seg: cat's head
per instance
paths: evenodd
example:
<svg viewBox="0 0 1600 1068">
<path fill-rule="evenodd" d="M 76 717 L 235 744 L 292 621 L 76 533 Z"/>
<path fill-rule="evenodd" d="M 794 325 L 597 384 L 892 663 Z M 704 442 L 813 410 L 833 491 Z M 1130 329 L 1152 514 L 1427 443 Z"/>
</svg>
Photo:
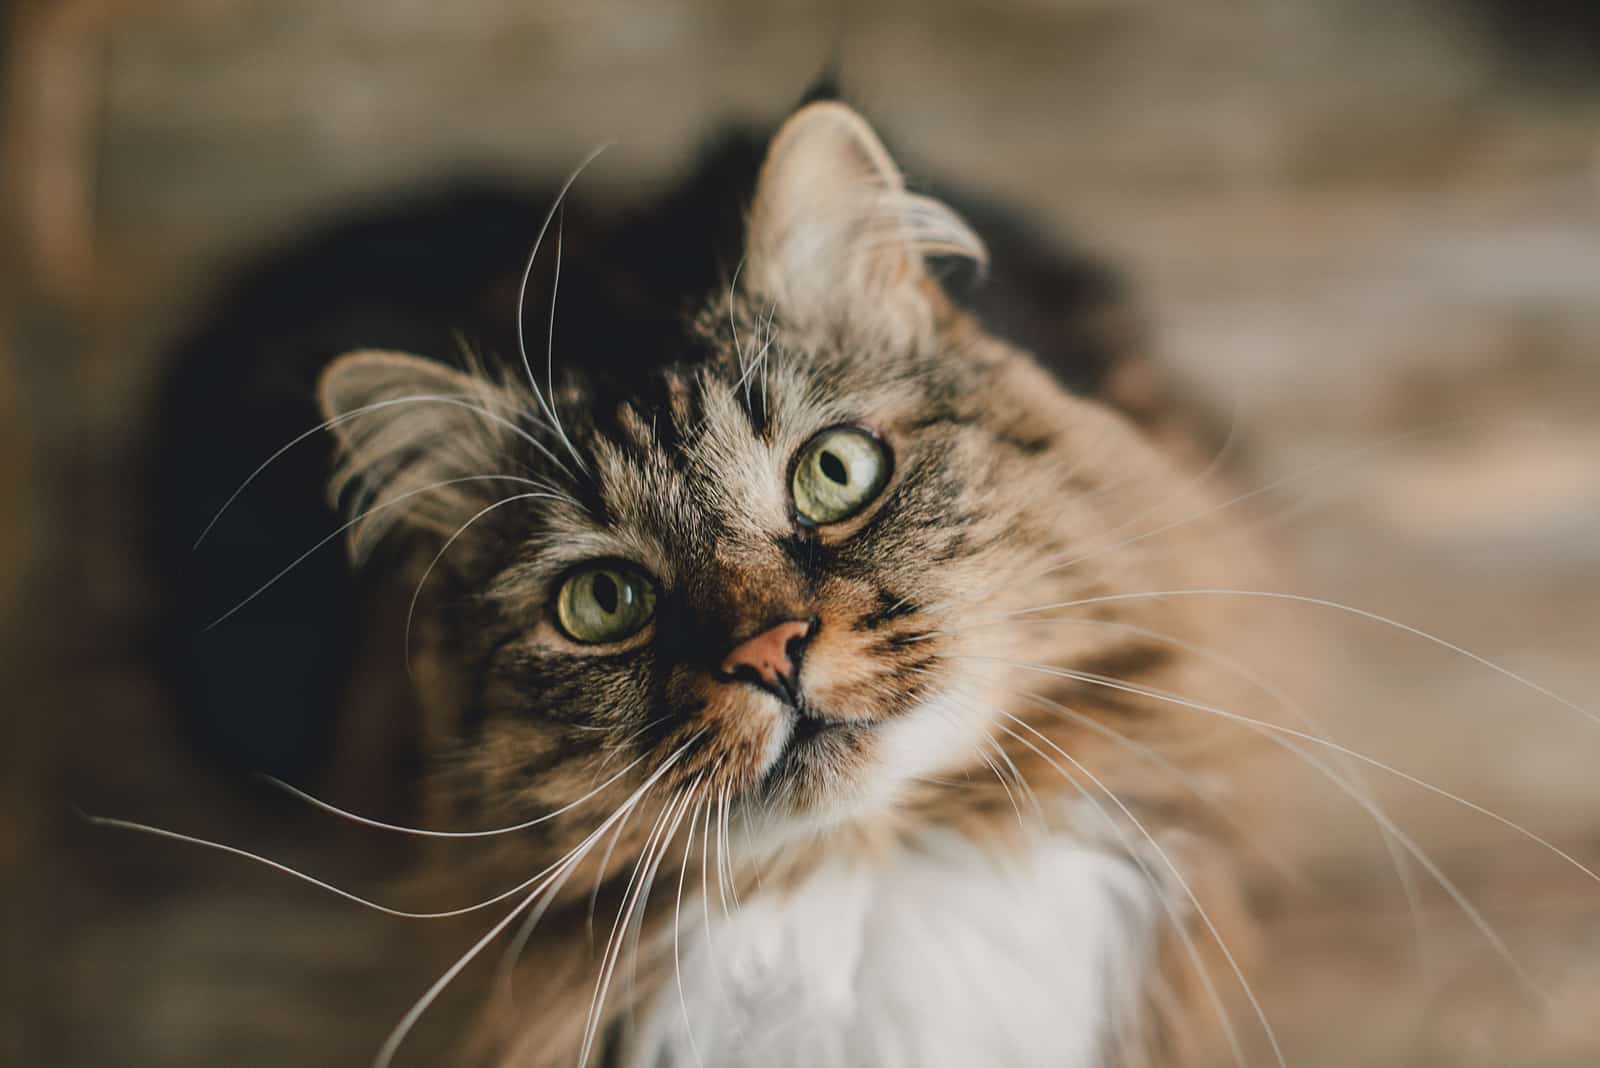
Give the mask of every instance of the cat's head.
<svg viewBox="0 0 1600 1068">
<path fill-rule="evenodd" d="M 1016 740 L 1060 735 L 1040 706 L 1060 681 L 1016 662 L 1089 668 L 1130 645 L 1127 632 L 1041 624 L 1040 607 L 1138 587 L 1139 561 L 1110 548 L 1172 488 L 1161 459 L 1120 416 L 1062 389 L 1027 356 L 992 338 L 948 299 L 929 261 L 984 260 L 982 241 L 948 206 L 910 191 L 876 135 L 853 110 L 828 101 L 798 111 L 774 138 L 748 209 L 742 259 L 682 324 L 676 351 L 656 354 L 635 377 L 594 376 L 552 347 L 554 389 L 547 389 L 544 344 L 509 373 L 463 372 L 419 356 L 365 351 L 344 356 L 324 373 L 320 401 L 342 438 L 336 492 L 370 514 L 352 530 L 358 556 L 383 539 L 410 545 L 419 564 L 413 660 L 442 697 L 441 757 L 504 815 L 567 804 L 621 773 L 585 811 L 612 809 L 661 769 L 662 790 L 693 788 L 789 826 L 818 828 L 883 816 L 1006 755 L 1038 763 Z"/>
</svg>

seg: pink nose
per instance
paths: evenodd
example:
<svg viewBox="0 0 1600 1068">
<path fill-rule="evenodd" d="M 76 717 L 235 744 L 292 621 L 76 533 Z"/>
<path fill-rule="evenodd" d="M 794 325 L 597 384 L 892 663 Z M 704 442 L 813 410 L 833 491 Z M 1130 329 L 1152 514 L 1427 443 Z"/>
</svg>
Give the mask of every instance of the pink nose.
<svg viewBox="0 0 1600 1068">
<path fill-rule="evenodd" d="M 733 676 L 740 668 L 750 669 L 765 686 L 791 683 L 796 669 L 790 654 L 791 643 L 803 640 L 812 633 L 812 622 L 793 619 L 776 625 L 741 643 L 728 654 L 721 666 L 722 673 Z"/>
</svg>

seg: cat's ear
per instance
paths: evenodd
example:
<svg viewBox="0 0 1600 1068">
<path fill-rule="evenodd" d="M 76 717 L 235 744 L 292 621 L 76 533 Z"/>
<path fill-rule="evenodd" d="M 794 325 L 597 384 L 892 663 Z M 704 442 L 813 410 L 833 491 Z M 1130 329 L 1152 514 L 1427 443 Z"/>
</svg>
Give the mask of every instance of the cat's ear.
<svg viewBox="0 0 1600 1068">
<path fill-rule="evenodd" d="M 877 135 L 859 114 L 837 101 L 822 101 L 805 106 L 786 121 L 773 140 L 760 173 L 749 216 L 744 271 L 751 291 L 775 303 L 790 322 L 825 324 L 856 315 L 871 316 L 898 309 L 914 310 L 940 298 L 924 264 L 926 256 L 955 256 L 983 263 L 987 257 L 982 241 L 955 212 L 938 200 L 911 191 Z"/>
<path fill-rule="evenodd" d="M 516 435 L 516 404 L 511 391 L 479 374 L 462 372 L 431 360 L 395 352 L 367 350 L 348 353 L 336 359 L 322 372 L 317 391 L 319 405 L 338 441 L 338 455 L 330 486 L 331 498 L 355 519 L 348 536 L 352 555 L 360 560 L 397 526 L 436 538 L 447 538 L 481 508 L 515 489 L 492 477 L 505 466 L 505 456 Z"/>
</svg>

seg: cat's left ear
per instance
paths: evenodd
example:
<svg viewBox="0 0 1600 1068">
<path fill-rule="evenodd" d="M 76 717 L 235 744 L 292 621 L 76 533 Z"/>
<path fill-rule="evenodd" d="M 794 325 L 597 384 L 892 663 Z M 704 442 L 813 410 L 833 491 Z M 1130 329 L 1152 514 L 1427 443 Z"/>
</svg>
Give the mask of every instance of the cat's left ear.
<svg viewBox="0 0 1600 1068">
<path fill-rule="evenodd" d="M 821 101 L 800 109 L 778 130 L 763 164 L 748 220 L 743 285 L 760 298 L 774 302 L 789 323 L 825 327 L 858 318 L 881 319 L 886 312 L 925 313 L 941 296 L 925 265 L 926 256 L 955 256 L 983 263 L 987 255 L 980 237 L 943 202 L 911 191 L 877 135 L 859 114 L 837 101 Z"/>
<path fill-rule="evenodd" d="M 359 520 L 352 525 L 347 540 L 356 560 L 364 559 L 391 530 L 403 528 L 412 535 L 440 542 L 462 527 L 480 509 L 505 494 L 507 483 L 494 477 L 508 451 L 514 449 L 519 406 L 511 391 L 480 373 L 467 373 L 418 356 L 389 351 L 356 351 L 337 358 L 322 373 L 317 389 L 318 402 L 340 444 L 329 490 L 333 502 L 344 502 Z"/>
</svg>

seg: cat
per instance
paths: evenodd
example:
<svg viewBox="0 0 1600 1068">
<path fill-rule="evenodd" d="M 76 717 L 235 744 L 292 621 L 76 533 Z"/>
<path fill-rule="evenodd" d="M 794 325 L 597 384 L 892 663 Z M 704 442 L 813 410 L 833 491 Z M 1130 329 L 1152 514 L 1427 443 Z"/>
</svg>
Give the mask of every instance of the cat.
<svg viewBox="0 0 1600 1068">
<path fill-rule="evenodd" d="M 983 202 L 913 187 L 863 116 L 828 91 L 811 94 L 770 137 L 731 136 L 678 189 L 617 219 L 560 188 L 522 276 L 527 201 L 484 199 L 396 231 L 363 224 L 293 257 L 233 297 L 228 315 L 193 341 L 172 382 L 155 514 L 213 541 L 199 564 L 172 535 L 154 539 L 174 593 L 164 661 L 194 735 L 233 762 L 302 779 L 323 770 L 422 785 L 406 796 L 422 827 L 485 837 L 485 866 L 441 873 L 498 903 L 464 962 L 506 945 L 507 990 L 487 985 L 459 1061 L 492 1065 L 1187 1065 L 1257 1038 L 1266 1024 L 1249 991 L 1249 884 L 1278 761 L 1265 729 L 1284 713 L 1230 658 L 1296 650 L 1299 639 L 1238 600 L 1162 593 L 1260 586 L 1269 557 L 1234 521 L 1206 422 L 1160 385 L 1115 277 Z M 223 573 L 333 530 L 348 543 L 350 564 L 311 555 L 217 613 Z M 245 455 L 274 459 L 224 502 L 195 497 Z M 333 442 L 282 433 L 314 400 Z M 240 694 L 237 680 L 266 647 L 281 666 Z M 354 241 L 381 262 L 370 275 L 334 253 Z M 384 1064 L 400 1049 L 413 1014 L 378 1053 Z"/>
</svg>

